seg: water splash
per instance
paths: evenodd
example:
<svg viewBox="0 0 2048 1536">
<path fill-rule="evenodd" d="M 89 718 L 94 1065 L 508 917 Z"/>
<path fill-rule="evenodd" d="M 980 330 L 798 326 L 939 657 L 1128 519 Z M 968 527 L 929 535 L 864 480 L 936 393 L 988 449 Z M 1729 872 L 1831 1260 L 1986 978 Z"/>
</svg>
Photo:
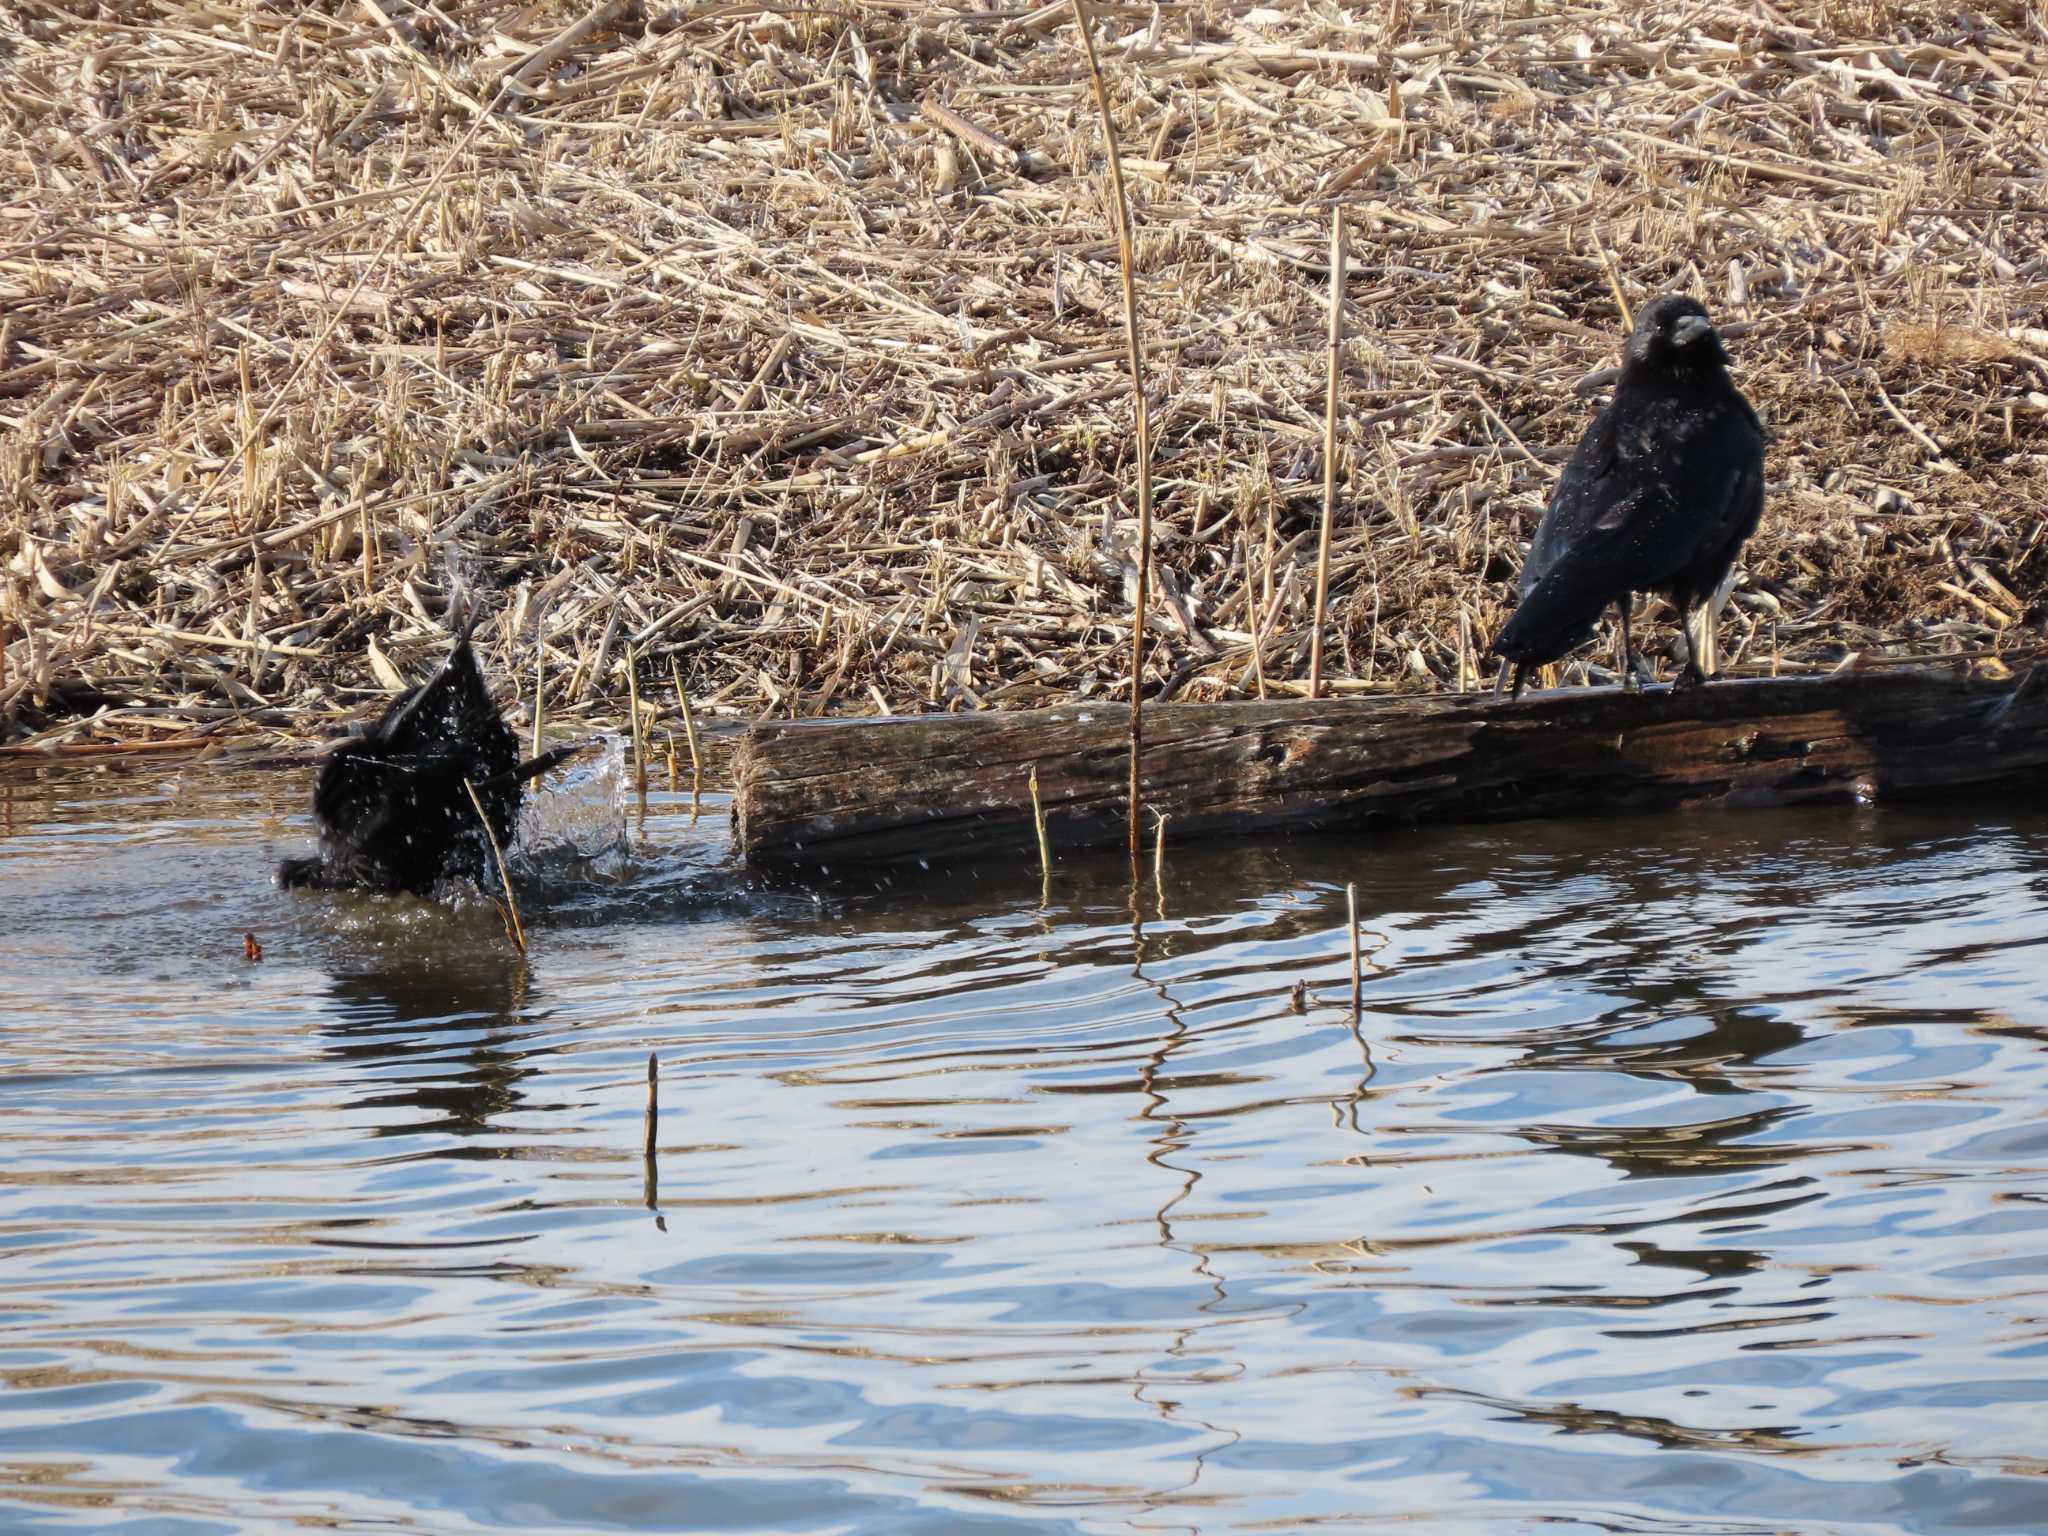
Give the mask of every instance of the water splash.
<svg viewBox="0 0 2048 1536">
<path fill-rule="evenodd" d="M 477 559 L 451 537 L 435 541 L 442 567 L 447 606 L 446 621 L 452 629 L 459 630 L 468 611 L 472 592 L 476 586 Z"/>
<path fill-rule="evenodd" d="M 509 857 L 519 873 L 544 876 L 571 874 L 584 878 L 617 878 L 624 870 L 628 848 L 626 814 L 628 778 L 624 740 L 608 735 L 598 750 L 584 755 L 547 778 L 527 799 Z"/>
</svg>

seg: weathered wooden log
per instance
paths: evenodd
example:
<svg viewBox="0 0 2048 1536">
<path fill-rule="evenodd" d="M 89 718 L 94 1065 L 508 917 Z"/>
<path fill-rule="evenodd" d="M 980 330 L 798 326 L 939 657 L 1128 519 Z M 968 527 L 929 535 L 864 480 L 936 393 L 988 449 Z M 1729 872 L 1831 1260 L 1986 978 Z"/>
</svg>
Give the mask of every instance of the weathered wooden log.
<svg viewBox="0 0 2048 1536">
<path fill-rule="evenodd" d="M 2017 683 L 1967 680 L 1945 671 L 1914 670 L 1720 682 L 1687 690 L 1578 689 L 1529 694 L 1517 702 L 1473 694 L 1167 705 L 1148 710 L 1143 772 L 1145 804 L 1170 815 L 1174 838 L 1296 825 L 1351 826 L 1612 813 L 1701 805 L 1757 806 L 1872 799 L 2048 779 L 2048 665 Z M 948 861 L 975 854 L 1037 855 L 1029 783 L 1035 765 L 1053 847 L 1114 846 L 1123 830 L 1127 726 L 1120 708 L 1081 705 L 1043 711 L 760 723 L 745 733 L 735 762 L 737 840 L 749 861 L 838 866 Z"/>
</svg>

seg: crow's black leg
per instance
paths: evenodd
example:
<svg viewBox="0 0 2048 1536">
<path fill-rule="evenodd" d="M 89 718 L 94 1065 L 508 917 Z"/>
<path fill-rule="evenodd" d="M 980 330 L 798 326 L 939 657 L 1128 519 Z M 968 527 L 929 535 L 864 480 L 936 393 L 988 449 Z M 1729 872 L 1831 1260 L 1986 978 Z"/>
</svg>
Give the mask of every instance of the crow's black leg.
<svg viewBox="0 0 2048 1536">
<path fill-rule="evenodd" d="M 1518 699 L 1526 680 L 1527 668 L 1524 664 L 1516 663 L 1514 669 L 1513 683 L 1510 696 L 1511 700 Z"/>
<path fill-rule="evenodd" d="M 1625 691 L 1640 691 L 1640 683 L 1635 673 L 1634 654 L 1630 629 L 1630 593 L 1617 598 L 1615 605 L 1620 620 L 1622 685 Z"/>
</svg>

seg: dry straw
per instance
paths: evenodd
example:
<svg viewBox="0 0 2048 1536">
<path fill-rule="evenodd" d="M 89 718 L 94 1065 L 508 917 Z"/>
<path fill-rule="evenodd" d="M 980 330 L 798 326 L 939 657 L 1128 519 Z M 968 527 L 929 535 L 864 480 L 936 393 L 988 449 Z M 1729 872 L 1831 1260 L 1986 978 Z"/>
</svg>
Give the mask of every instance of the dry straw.
<svg viewBox="0 0 2048 1536">
<path fill-rule="evenodd" d="M 1788 675 L 1935 653 L 1978 666 L 2036 650 L 2048 587 L 2048 159 L 2034 7 L 1986 4 L 1961 28 L 1938 9 L 1792 0 L 1769 8 L 1600 1 L 1515 14 L 1438 0 L 1393 7 L 1088 7 L 1124 148 L 1107 160 L 1094 79 L 1060 8 L 509 5 L 445 9 L 214 8 L 167 0 L 141 29 L 122 11 L 0 7 L 0 55 L 33 92 L 0 92 L 0 173 L 17 189 L 0 229 L 0 732 L 29 753 L 323 734 L 383 698 L 366 642 L 411 673 L 442 651 L 458 571 L 501 617 L 490 667 L 536 677 L 536 714 L 561 730 L 616 724 L 629 706 L 620 657 L 678 676 L 703 721 L 1116 699 L 1140 656 L 1152 701 L 1305 694 L 1317 636 L 1325 694 L 1469 681 L 1510 600 L 1521 549 L 1615 362 L 1626 309 L 1674 288 L 1706 299 L 1773 434 L 1766 519 L 1720 622 L 1723 669 Z M 1312 614 L 1333 392 L 1351 455 L 1330 537 L 1325 622 Z M 1330 389 L 1325 251 L 1337 199 L 1348 227 L 1347 340 Z M 1147 459 L 1151 552 L 1103 550 Z M 1669 676 L 1678 644 L 1670 614 L 1650 599 L 1634 621 L 1645 656 Z M 1110 239 L 1088 185 L 1108 164 L 1134 228 Z M 1587 645 L 1561 681 L 1610 680 L 1610 650 Z M 1125 249 L 1144 266 L 1143 314 L 1121 292 Z"/>
</svg>

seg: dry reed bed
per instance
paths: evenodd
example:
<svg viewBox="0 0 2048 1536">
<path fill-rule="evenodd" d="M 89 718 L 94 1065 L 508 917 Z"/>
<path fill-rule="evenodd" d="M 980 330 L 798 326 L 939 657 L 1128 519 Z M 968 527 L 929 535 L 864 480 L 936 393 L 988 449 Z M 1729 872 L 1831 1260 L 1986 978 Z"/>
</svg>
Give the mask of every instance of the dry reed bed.
<svg viewBox="0 0 2048 1536">
<path fill-rule="evenodd" d="M 669 708 L 678 678 L 704 712 L 739 716 L 994 706 L 1123 693 L 1134 580 L 1131 415 L 1100 135 L 1068 10 L 892 3 L 842 7 L 424 4 L 64 6 L 19 0 L 0 18 L 0 527 L 0 729 L 45 746 L 330 728 L 442 654 L 455 587 L 481 597 L 487 654 L 529 709 L 538 668 L 550 719 L 618 720 L 632 662 L 649 708 Z M 1623 302 L 1682 287 L 1707 298 L 1773 431 L 1768 512 L 1721 632 L 1736 669 L 1833 667 L 1852 655 L 2031 653 L 2048 610 L 2048 35 L 2022 2 L 1959 11 L 1884 3 L 1205 5 L 1097 8 L 1134 205 L 1160 498 L 1150 677 L 1158 694 L 1216 699 L 1301 686 L 1320 483 L 1325 261 L 1333 201 L 1351 227 L 1329 670 L 1338 688 L 1468 685 L 1539 510 L 1615 356 Z"/>
</svg>

